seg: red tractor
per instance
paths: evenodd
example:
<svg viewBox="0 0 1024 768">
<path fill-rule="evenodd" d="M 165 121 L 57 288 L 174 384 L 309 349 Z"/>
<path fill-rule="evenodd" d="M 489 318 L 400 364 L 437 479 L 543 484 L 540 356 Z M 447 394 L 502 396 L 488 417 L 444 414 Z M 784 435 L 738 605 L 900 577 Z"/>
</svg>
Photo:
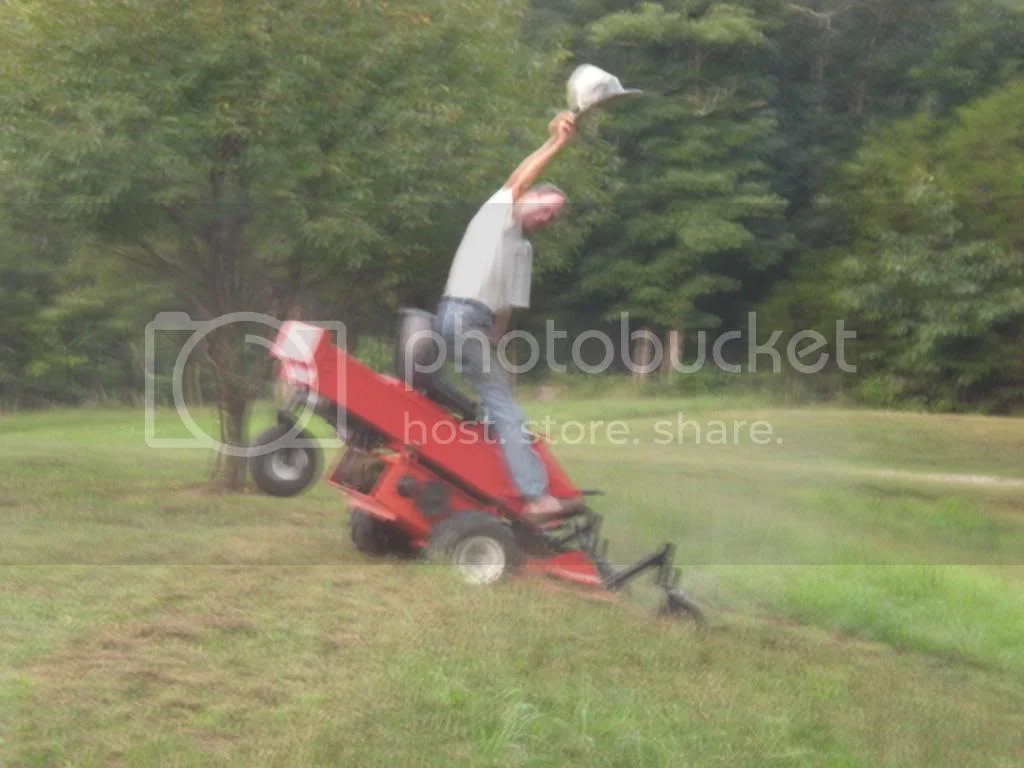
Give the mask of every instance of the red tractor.
<svg viewBox="0 0 1024 768">
<path fill-rule="evenodd" d="M 606 559 L 607 541 L 600 538 L 601 517 L 585 506 L 542 528 L 523 520 L 524 505 L 478 407 L 440 376 L 429 373 L 440 352 L 431 334 L 433 314 L 417 310 L 401 311 L 394 376 L 380 375 L 335 345 L 326 329 L 295 321 L 284 322 L 272 349 L 287 402 L 278 412 L 278 422 L 254 442 L 249 464 L 255 483 L 264 492 L 278 496 L 295 496 L 316 482 L 320 469 L 320 446 L 300 422 L 313 414 L 328 421 L 346 444 L 341 456 L 327 472 L 325 480 L 348 497 L 352 540 L 360 551 L 371 556 L 418 556 L 455 566 L 466 583 L 487 584 L 521 571 L 540 573 L 593 591 L 616 592 L 641 573 L 654 569 L 656 584 L 664 591 L 663 614 L 686 614 L 701 621 L 701 610 L 677 588 L 679 573 L 673 565 L 674 546 L 669 543 L 630 566 L 618 570 Z M 569 500 L 597 494 L 576 488 L 541 438 L 532 444 L 547 468 L 551 495 Z"/>
</svg>

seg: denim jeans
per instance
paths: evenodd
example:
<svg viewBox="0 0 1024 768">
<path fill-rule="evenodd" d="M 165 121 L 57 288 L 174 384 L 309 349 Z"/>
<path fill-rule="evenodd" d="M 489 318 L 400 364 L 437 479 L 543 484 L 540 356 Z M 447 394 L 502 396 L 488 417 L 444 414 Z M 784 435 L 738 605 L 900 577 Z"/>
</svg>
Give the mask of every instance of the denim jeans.
<svg viewBox="0 0 1024 768">
<path fill-rule="evenodd" d="M 443 299 L 437 313 L 435 330 L 443 340 L 447 351 L 447 358 L 455 363 L 457 370 L 466 377 L 487 411 L 488 420 L 494 427 L 510 473 L 523 496 L 531 500 L 546 494 L 548 480 L 544 466 L 530 444 L 530 437 L 525 428 L 525 416 L 515 400 L 512 386 L 506 371 L 502 367 L 490 338 L 494 317 L 485 305 L 453 299 Z"/>
</svg>

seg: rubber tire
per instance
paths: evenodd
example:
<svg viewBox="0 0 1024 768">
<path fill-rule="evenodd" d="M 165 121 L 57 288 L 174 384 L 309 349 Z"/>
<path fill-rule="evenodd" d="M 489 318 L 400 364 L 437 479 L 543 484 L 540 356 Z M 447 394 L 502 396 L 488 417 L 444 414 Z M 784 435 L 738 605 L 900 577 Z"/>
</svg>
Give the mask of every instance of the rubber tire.
<svg viewBox="0 0 1024 768">
<path fill-rule="evenodd" d="M 407 538 L 394 526 L 373 516 L 366 512 L 356 509 L 350 513 L 350 531 L 351 539 L 357 550 L 364 554 L 374 557 L 382 557 L 388 555 L 395 555 L 403 557 L 413 556 L 414 551 Z"/>
<path fill-rule="evenodd" d="M 453 558 L 457 545 L 468 537 L 486 537 L 495 541 L 503 549 L 505 560 L 505 569 L 495 581 L 503 580 L 514 574 L 524 563 L 524 554 L 511 527 L 491 515 L 480 512 L 460 512 L 446 519 L 433 528 L 427 546 L 427 556 L 430 561 L 439 564 L 456 565 Z"/>
<path fill-rule="evenodd" d="M 322 462 L 320 449 L 310 446 L 295 448 L 283 447 L 272 452 L 251 456 L 249 460 L 250 473 L 256 486 L 263 492 L 276 497 L 290 497 L 295 496 L 312 486 L 319 478 Z M 275 473 L 273 460 L 282 450 L 298 450 L 306 454 L 307 460 L 302 472 L 295 478 L 282 477 Z M 259 435 L 253 445 L 258 446 L 266 445 L 281 439 L 291 431 L 291 424 L 278 424 L 269 428 Z M 293 439 L 304 441 L 310 441 L 314 439 L 309 432 L 302 430 Z"/>
</svg>

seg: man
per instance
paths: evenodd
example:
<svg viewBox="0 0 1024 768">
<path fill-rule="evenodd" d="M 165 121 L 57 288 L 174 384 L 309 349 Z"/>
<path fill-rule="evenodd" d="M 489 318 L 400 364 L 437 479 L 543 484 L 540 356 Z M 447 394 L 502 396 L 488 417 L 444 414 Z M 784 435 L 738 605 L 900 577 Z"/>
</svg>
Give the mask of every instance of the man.
<svg viewBox="0 0 1024 768">
<path fill-rule="evenodd" d="M 455 256 L 437 316 L 437 331 L 488 411 L 503 450 L 509 471 L 527 503 L 525 514 L 537 523 L 575 507 L 580 500 L 559 501 L 548 494 L 548 479 L 543 465 L 533 450 L 524 427 L 525 418 L 514 397 L 511 383 L 492 350 L 505 331 L 513 307 L 528 308 L 532 265 L 532 248 L 525 236 L 545 226 L 560 213 L 567 199 L 562 191 L 553 185 L 533 186 L 543 170 L 574 134 L 574 114 L 565 111 L 549 123 L 549 140 L 522 162 L 505 183 L 480 209 L 469 224 Z"/>
</svg>

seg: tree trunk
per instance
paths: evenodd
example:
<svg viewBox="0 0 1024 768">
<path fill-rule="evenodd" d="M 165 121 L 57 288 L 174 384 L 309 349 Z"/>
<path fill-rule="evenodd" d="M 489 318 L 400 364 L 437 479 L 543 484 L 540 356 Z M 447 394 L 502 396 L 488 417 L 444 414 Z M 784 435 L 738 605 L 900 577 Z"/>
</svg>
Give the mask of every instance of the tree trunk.
<svg viewBox="0 0 1024 768">
<path fill-rule="evenodd" d="M 665 350 L 665 354 L 661 363 L 660 372 L 661 376 L 670 376 L 674 369 L 672 365 L 682 360 L 681 333 L 678 329 L 671 329 L 666 333 Z"/>
<path fill-rule="evenodd" d="M 358 347 L 360 338 L 360 331 L 355 325 L 346 324 L 345 327 L 344 339 L 338 339 L 337 342 L 344 350 L 348 354 L 355 356 L 358 351 Z"/>
<path fill-rule="evenodd" d="M 201 408 L 204 404 L 202 385 L 202 367 L 198 364 L 193 366 L 194 390 L 197 398 L 196 403 Z"/>
<path fill-rule="evenodd" d="M 243 329 L 235 324 L 227 324 L 209 333 L 207 353 L 214 371 L 221 425 L 220 442 L 226 447 L 235 449 L 248 445 L 246 419 L 250 395 L 250 389 L 242 357 L 243 341 Z M 237 491 L 244 486 L 246 479 L 246 460 L 244 456 L 223 452 L 218 452 L 211 483 L 220 490 Z"/>
<path fill-rule="evenodd" d="M 825 55 L 819 52 L 813 59 L 812 72 L 812 80 L 816 86 L 821 86 L 824 81 L 827 63 L 827 59 Z"/>
<path fill-rule="evenodd" d="M 237 392 L 232 392 L 220 402 L 223 410 L 223 442 L 231 446 L 243 446 L 248 445 L 246 423 L 248 400 Z M 247 464 L 245 457 L 223 454 L 217 484 L 222 490 L 233 491 L 241 490 L 245 486 Z"/>
<path fill-rule="evenodd" d="M 191 406 L 196 402 L 194 389 L 195 381 L 194 370 L 195 372 L 195 366 L 192 358 L 186 361 L 182 374 L 183 382 L 183 396 L 186 406 Z"/>
<path fill-rule="evenodd" d="M 652 343 L 646 335 L 638 336 L 635 343 L 633 360 L 634 358 L 636 366 L 633 377 L 636 384 L 642 384 L 646 378 L 649 372 L 647 369 L 651 362 L 653 357 Z"/>
<path fill-rule="evenodd" d="M 135 367 L 135 348 L 129 341 L 120 345 L 119 353 L 119 359 L 121 363 L 121 399 L 124 403 L 136 405 L 138 401 L 138 391 Z"/>
<path fill-rule="evenodd" d="M 850 100 L 849 108 L 852 115 L 856 117 L 861 117 L 865 109 L 867 94 L 867 84 L 865 79 L 861 78 L 857 82 Z"/>
</svg>

